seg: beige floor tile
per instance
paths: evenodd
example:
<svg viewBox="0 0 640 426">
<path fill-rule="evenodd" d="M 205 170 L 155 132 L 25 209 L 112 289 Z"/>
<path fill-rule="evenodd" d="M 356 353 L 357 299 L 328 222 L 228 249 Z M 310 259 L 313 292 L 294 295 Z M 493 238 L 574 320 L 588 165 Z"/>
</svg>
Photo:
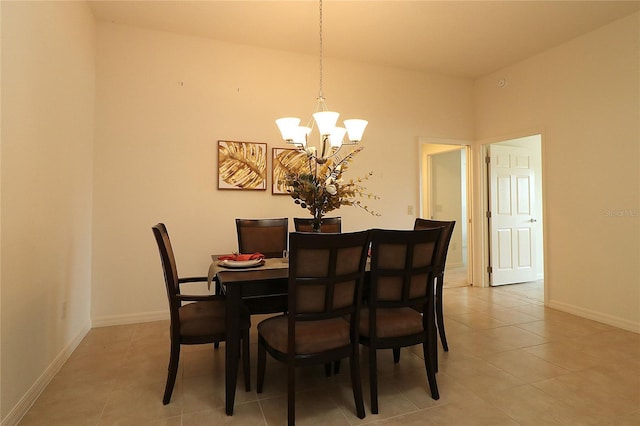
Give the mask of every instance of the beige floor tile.
<svg viewBox="0 0 640 426">
<path fill-rule="evenodd" d="M 502 295 L 497 292 L 489 295 L 482 300 L 486 300 L 485 312 L 490 312 L 495 310 L 506 309 L 514 309 L 519 307 L 526 306 L 531 303 L 518 297 L 514 297 L 507 295 Z"/>
<path fill-rule="evenodd" d="M 492 365 L 510 374 L 526 383 L 530 383 L 567 374 L 571 371 L 544 360 L 534 355 L 527 352 L 523 349 L 516 349 L 518 350 L 509 351 L 493 354 L 485 358 Z"/>
<path fill-rule="evenodd" d="M 580 409 L 566 404 L 564 398 L 550 395 L 530 385 L 523 385 L 506 390 L 494 392 L 487 392 L 480 396 L 492 405 L 507 413 L 510 417 L 523 426 L 556 425 L 560 426 L 573 425 L 588 425 L 597 424 L 597 419 Z"/>
<path fill-rule="evenodd" d="M 525 313 L 521 311 L 516 308 L 496 308 L 486 312 L 490 315 L 495 319 L 505 324 L 510 325 L 514 325 L 532 322 L 538 320 L 535 316 Z"/>
<path fill-rule="evenodd" d="M 36 401 L 29 411 L 22 419 L 19 424 L 22 426 L 95 426 L 101 417 L 104 406 L 104 399 L 92 399 L 89 395 L 88 399 L 80 398 L 72 400 L 59 400 L 47 402 Z"/>
<path fill-rule="evenodd" d="M 296 394 L 295 408 L 296 410 L 296 424 L 301 425 L 324 425 L 331 426 L 350 425 L 347 415 L 356 419 L 355 414 L 355 408 L 353 408 L 353 413 L 344 413 L 334 399 L 335 389 L 332 393 L 326 390 L 322 392 L 312 391 L 302 391 Z M 287 399 L 286 395 L 260 400 L 260 404 L 262 408 L 267 424 L 274 425 L 282 425 L 286 424 L 287 414 Z"/>
<path fill-rule="evenodd" d="M 382 424 L 397 425 L 404 425 L 407 420 L 410 424 L 414 424 L 418 425 L 420 420 L 426 425 L 449 426 L 453 425 L 478 426 L 518 426 L 519 424 L 511 418 L 503 411 L 489 404 L 477 396 L 472 395 L 465 401 L 459 401 L 446 404 L 427 409 L 408 415 L 395 418 L 388 423 Z"/>
<path fill-rule="evenodd" d="M 224 412 L 225 403 L 224 380 L 224 375 L 221 377 L 216 377 L 209 374 L 200 376 L 195 375 L 183 378 L 183 414 L 207 410 L 209 411 L 218 409 Z M 236 390 L 236 402 L 241 404 L 244 394 L 237 387 Z"/>
<path fill-rule="evenodd" d="M 473 311 L 467 313 L 454 315 L 450 314 L 447 316 L 474 330 L 479 330 L 500 327 L 509 325 L 508 323 L 499 320 L 493 317 L 487 312 Z"/>
<path fill-rule="evenodd" d="M 524 383 L 523 381 L 508 373 L 492 365 L 483 359 L 469 357 L 461 362 L 452 363 L 446 367 L 446 374 L 450 376 L 461 385 L 477 394 L 498 391 L 515 387 Z"/>
<path fill-rule="evenodd" d="M 488 310 L 488 303 L 484 301 L 473 298 L 460 297 L 450 298 L 443 296 L 443 311 L 445 314 L 450 316 L 455 315 L 460 315 L 475 312 L 483 312 Z"/>
<path fill-rule="evenodd" d="M 517 326 L 522 329 L 539 335 L 545 338 L 549 341 L 558 341 L 571 338 L 578 336 L 577 335 L 574 329 L 560 321 L 544 320 L 535 321 L 519 324 Z"/>
<path fill-rule="evenodd" d="M 164 392 L 166 376 L 158 378 L 151 378 L 147 381 L 141 382 L 130 382 L 119 385 L 108 396 L 103 415 L 108 418 L 123 417 L 132 417 L 147 421 L 167 418 L 182 414 L 182 406 L 183 402 L 182 393 L 182 382 L 181 377 L 177 379 L 172 395 L 171 402 L 167 405 L 163 405 L 162 398 Z"/>
<path fill-rule="evenodd" d="M 640 411 L 636 411 L 635 413 L 614 418 L 613 420 L 606 420 L 606 424 L 610 426 L 635 426 L 640 425 Z"/>
<path fill-rule="evenodd" d="M 483 356 L 515 349 L 517 349 L 517 346 L 505 340 L 498 339 L 484 332 L 487 330 L 476 330 L 475 332 L 452 336 L 448 338 L 450 350 L 450 352 L 460 350 L 466 353 L 479 356 Z"/>
<path fill-rule="evenodd" d="M 225 402 L 225 376 L 223 370 L 213 374 L 195 375 L 183 378 L 183 413 L 190 413 L 204 410 L 219 409 L 224 412 Z M 251 391 L 246 392 L 241 375 L 237 383 L 235 399 L 235 404 L 243 404 L 249 402 L 253 402 L 257 400 L 257 395 L 255 391 L 255 380 Z"/>
<path fill-rule="evenodd" d="M 206 410 L 190 413 L 183 414 L 182 426 L 216 426 L 220 425 L 257 426 L 262 426 L 267 424 L 260 407 L 257 401 L 248 403 L 238 404 L 234 405 L 234 412 L 233 416 L 227 416 L 223 409 Z"/>
<path fill-rule="evenodd" d="M 103 416 L 99 421 L 97 425 L 100 426 L 182 426 L 182 415 L 166 418 L 149 420 L 142 417 L 135 416 Z"/>
<path fill-rule="evenodd" d="M 543 292 L 541 283 L 484 289 L 472 287 L 444 289 L 445 321 L 450 351 L 445 353 L 438 342 L 439 372 L 437 376 L 440 400 L 431 399 L 420 345 L 402 349 L 400 364 L 394 364 L 391 350 L 378 351 L 379 404 L 380 414 L 372 415 L 370 411 L 367 350 L 361 346 L 361 374 L 366 417 L 358 420 L 355 411 L 348 362 L 343 360 L 340 374 L 326 377 L 323 366 L 296 369 L 298 424 L 329 425 L 333 426 L 371 424 L 394 425 L 576 425 L 627 426 L 640 424 L 640 335 L 542 306 Z M 286 424 L 286 367 L 269 356 L 264 393 L 256 394 L 257 323 L 270 315 L 252 317 L 251 344 L 251 392 L 245 392 L 242 369 L 238 373 L 234 416 L 226 416 L 224 409 L 224 341 L 216 351 L 211 344 L 183 346 L 175 388 L 170 405 L 162 405 L 169 355 L 169 321 L 160 321 L 91 330 L 21 421 L 21 426 L 117 426 L 276 425 Z"/>
<path fill-rule="evenodd" d="M 519 328 L 516 326 L 506 326 L 492 329 L 482 330 L 479 334 L 482 336 L 486 336 L 487 339 L 498 344 L 502 343 L 516 348 L 521 348 L 539 345 L 548 342 L 546 338 Z"/>
<path fill-rule="evenodd" d="M 126 351 L 117 353 L 105 352 L 99 352 L 95 353 L 87 352 L 73 353 L 55 377 L 61 378 L 66 377 L 72 379 L 84 380 L 107 381 L 113 377 L 125 363 Z"/>
<path fill-rule="evenodd" d="M 181 360 L 183 367 L 183 375 L 186 377 L 218 374 L 222 373 L 224 376 L 225 360 L 225 350 L 224 345 L 215 350 L 212 345 L 197 345 L 205 348 L 205 350 L 189 351 L 181 351 Z M 242 366 L 239 366 L 240 376 L 242 373 Z M 167 353 L 167 361 L 168 359 L 168 351 Z"/>
<path fill-rule="evenodd" d="M 422 344 L 409 347 L 401 348 L 399 364 L 394 363 L 392 349 L 381 349 L 376 352 L 377 364 L 377 373 L 379 377 L 393 376 L 399 371 L 410 369 L 412 370 L 425 371 L 425 365 L 422 352 Z M 363 374 L 369 374 L 367 370 L 369 369 L 369 356 L 368 351 L 363 351 L 361 355 L 361 365 L 363 368 Z"/>
<path fill-rule="evenodd" d="M 461 403 L 474 396 L 473 392 L 458 384 L 456 380 L 445 373 L 441 372 L 437 374 L 437 381 L 440 397 L 437 401 L 433 399 L 425 370 L 419 371 L 406 371 L 396 377 L 390 384 L 401 393 L 408 400 L 420 409 L 430 408 L 435 406 L 452 403 Z"/>
<path fill-rule="evenodd" d="M 132 325 L 128 325 L 94 328 L 89 331 L 79 346 L 79 347 L 97 345 L 102 346 L 100 345 L 110 344 L 118 342 L 131 342 L 138 324 L 134 324 Z"/>
<path fill-rule="evenodd" d="M 379 420 L 377 415 L 367 416 L 371 418 L 369 424 L 373 425 L 396 426 L 402 425 L 403 426 L 431 426 L 435 425 L 429 420 L 429 410 L 425 409 L 414 411 L 408 414 L 401 415 L 391 418 L 380 418 Z"/>
<path fill-rule="evenodd" d="M 640 377 L 636 375 L 630 375 L 601 366 L 538 382 L 532 385 L 550 396 L 561 400 L 567 405 L 580 412 L 601 420 L 630 414 L 640 410 Z"/>
<path fill-rule="evenodd" d="M 444 322 L 445 331 L 448 341 L 450 336 L 465 333 L 473 331 L 474 329 L 453 318 L 445 315 Z"/>
<path fill-rule="evenodd" d="M 397 388 L 383 381 L 378 390 L 378 414 L 371 414 L 371 402 L 368 382 L 364 389 L 364 402 L 366 415 L 365 419 L 358 419 L 355 415 L 355 409 L 349 418 L 350 422 L 355 425 L 369 423 L 399 416 L 417 411 L 418 407 L 409 400 L 405 395 L 401 394 Z"/>
<path fill-rule="evenodd" d="M 570 341 L 555 341 L 550 343 L 534 346 L 523 349 L 525 351 L 549 362 L 553 364 L 571 371 L 578 371 L 600 365 L 602 360 L 596 356 L 590 355 L 581 350 L 576 344 Z"/>
<path fill-rule="evenodd" d="M 521 312 L 538 320 L 544 320 L 548 315 L 552 315 L 549 313 L 554 310 L 544 307 L 544 305 L 540 304 L 533 303 L 522 306 L 511 308 L 515 311 Z"/>
<path fill-rule="evenodd" d="M 460 347 L 458 346 L 446 352 L 439 350 L 438 355 L 438 372 L 447 373 L 448 370 L 453 368 L 455 369 L 465 365 L 468 362 L 475 362 L 482 358 L 476 356 Z"/>
<path fill-rule="evenodd" d="M 107 381 L 97 382 L 92 380 L 86 381 L 56 377 L 54 379 L 40 396 L 33 407 L 43 406 L 43 407 L 56 405 L 58 407 L 67 405 L 82 408 L 84 407 L 94 409 L 101 412 L 108 397 L 116 385 L 116 380 L 112 379 Z"/>
<path fill-rule="evenodd" d="M 605 360 L 609 363 L 632 358 L 636 359 L 640 358 L 640 334 L 636 334 L 628 331 L 611 329 L 611 330 L 596 333 L 576 338 L 571 341 L 585 353 Z"/>
</svg>

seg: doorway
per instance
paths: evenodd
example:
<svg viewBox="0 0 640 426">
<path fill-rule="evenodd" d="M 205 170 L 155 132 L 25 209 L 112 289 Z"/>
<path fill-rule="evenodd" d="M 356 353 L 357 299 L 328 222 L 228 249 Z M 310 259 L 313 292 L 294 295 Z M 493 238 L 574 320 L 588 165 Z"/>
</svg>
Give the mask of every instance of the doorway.
<svg viewBox="0 0 640 426">
<path fill-rule="evenodd" d="M 487 221 L 487 270 L 490 285 L 495 286 L 538 281 L 544 278 L 542 195 L 541 134 L 494 143 L 485 146 L 487 193 L 486 217 Z"/>
<path fill-rule="evenodd" d="M 469 220 L 470 214 L 469 189 L 469 146 L 452 141 L 455 143 L 435 143 L 429 142 L 421 144 L 421 198 L 420 217 L 436 220 L 448 221 L 455 220 L 456 223 L 448 251 L 444 287 L 458 287 L 470 285 L 470 267 Z"/>
</svg>

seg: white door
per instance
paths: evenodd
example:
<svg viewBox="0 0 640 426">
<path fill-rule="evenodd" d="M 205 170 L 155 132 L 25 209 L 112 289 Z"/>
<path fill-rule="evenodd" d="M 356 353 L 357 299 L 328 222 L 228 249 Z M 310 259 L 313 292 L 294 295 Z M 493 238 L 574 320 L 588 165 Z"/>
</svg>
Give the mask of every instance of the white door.
<svg viewBox="0 0 640 426">
<path fill-rule="evenodd" d="M 489 150 L 490 159 L 488 164 L 490 180 L 489 198 L 490 206 L 489 216 L 490 240 L 490 266 L 491 286 L 532 281 L 536 279 L 536 245 L 534 228 L 537 224 L 537 220 L 534 216 L 535 169 L 533 153 L 528 148 L 497 145 L 490 145 Z"/>
</svg>

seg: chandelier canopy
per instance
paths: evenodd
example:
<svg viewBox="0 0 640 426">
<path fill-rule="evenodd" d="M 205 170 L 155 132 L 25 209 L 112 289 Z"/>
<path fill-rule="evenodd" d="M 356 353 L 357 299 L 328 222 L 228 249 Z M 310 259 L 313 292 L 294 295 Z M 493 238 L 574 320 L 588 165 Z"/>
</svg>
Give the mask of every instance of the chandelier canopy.
<svg viewBox="0 0 640 426">
<path fill-rule="evenodd" d="M 328 110 L 323 93 L 323 35 L 322 30 L 323 22 L 322 0 L 319 0 L 319 28 L 320 54 L 319 69 L 320 73 L 319 90 L 315 111 L 306 126 L 300 126 L 301 119 L 293 117 L 286 117 L 275 120 L 284 140 L 288 143 L 293 144 L 300 149 L 307 149 L 308 139 L 314 127 L 314 121 L 320 135 L 321 154 L 315 158 L 322 161 L 336 154 L 343 145 L 354 145 L 361 141 L 368 121 L 361 119 L 350 119 L 344 120 L 344 127 L 336 126 L 340 113 Z M 347 136 L 348 142 L 343 142 L 345 135 Z"/>
</svg>

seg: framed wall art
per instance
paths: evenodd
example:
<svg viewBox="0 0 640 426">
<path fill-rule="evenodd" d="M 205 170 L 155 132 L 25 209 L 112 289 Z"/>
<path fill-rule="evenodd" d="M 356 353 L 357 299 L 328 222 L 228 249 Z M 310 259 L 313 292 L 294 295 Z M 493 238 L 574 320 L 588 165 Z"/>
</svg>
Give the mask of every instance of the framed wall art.
<svg viewBox="0 0 640 426">
<path fill-rule="evenodd" d="M 277 195 L 288 195 L 285 180 L 287 174 L 304 172 L 308 166 L 307 157 L 305 153 L 297 149 L 283 148 L 272 148 L 272 194 Z"/>
<path fill-rule="evenodd" d="M 267 186 L 267 144 L 256 142 L 242 142 L 218 140 L 218 189 L 243 190 L 266 190 Z"/>
</svg>

